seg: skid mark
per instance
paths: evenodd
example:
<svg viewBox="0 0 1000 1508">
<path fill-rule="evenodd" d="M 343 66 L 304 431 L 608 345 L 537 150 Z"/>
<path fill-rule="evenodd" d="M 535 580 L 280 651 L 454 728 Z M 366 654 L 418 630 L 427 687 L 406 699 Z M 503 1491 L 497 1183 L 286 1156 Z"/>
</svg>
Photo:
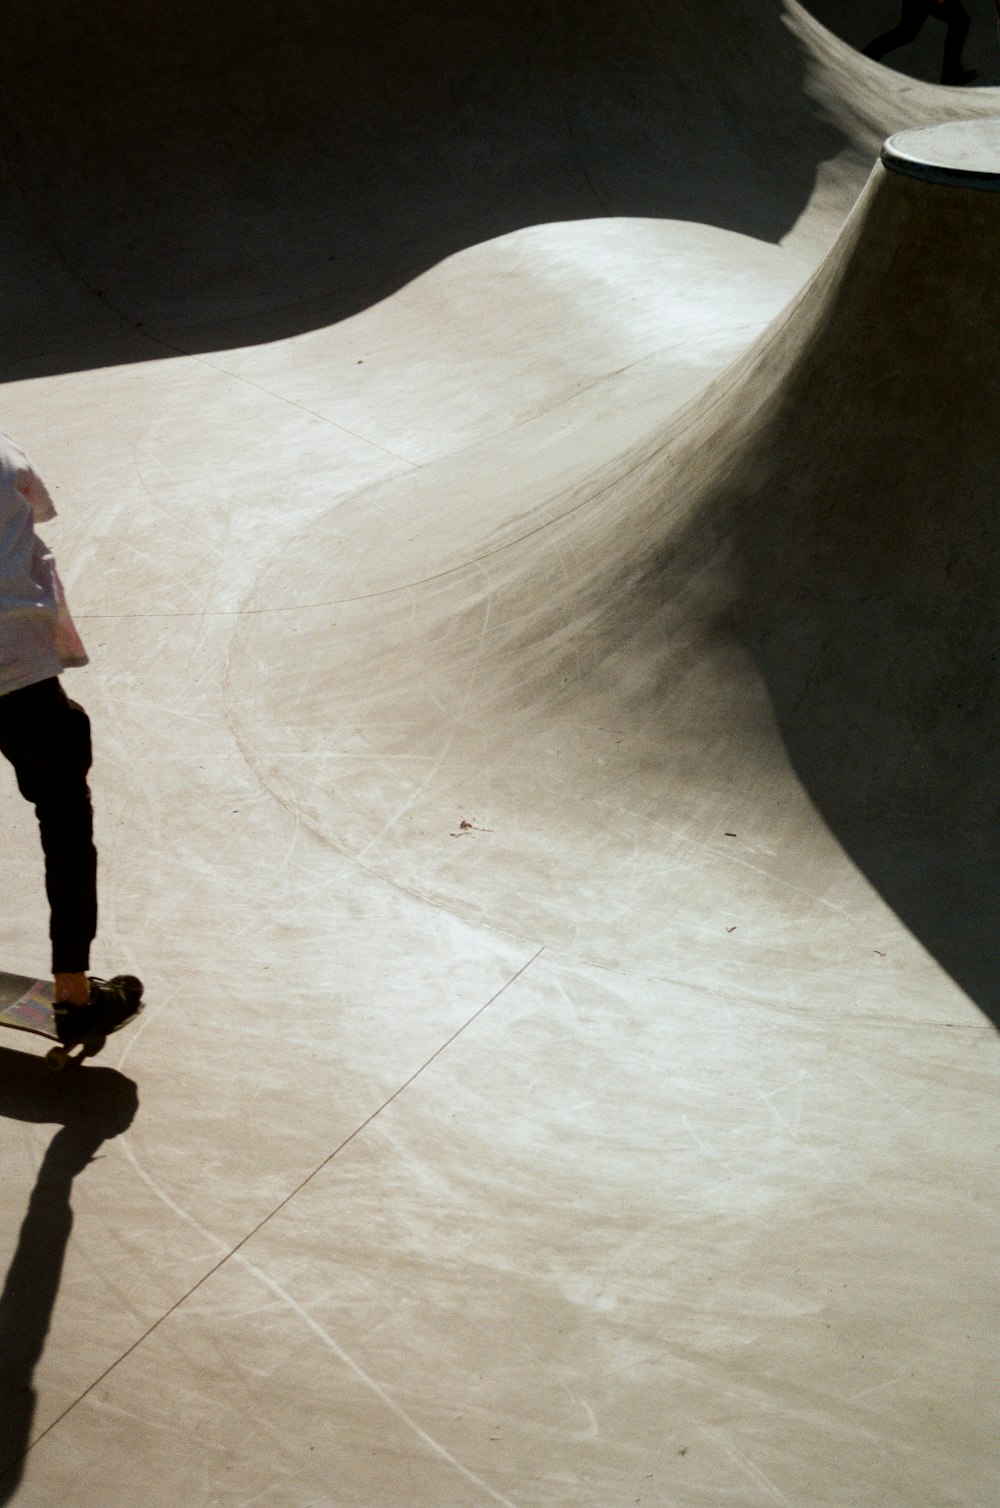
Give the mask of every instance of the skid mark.
<svg viewBox="0 0 1000 1508">
<path fill-rule="evenodd" d="M 723 1432 L 719 1429 L 701 1426 L 698 1431 L 714 1447 L 730 1460 L 734 1466 L 760 1490 L 766 1493 L 769 1499 L 783 1508 L 796 1508 L 791 1500 L 756 1466 L 740 1451 L 723 1437 Z"/>
<path fill-rule="evenodd" d="M 444 745 L 426 773 L 407 798 L 355 856 L 359 863 L 364 863 L 367 856 L 418 801 L 448 757 L 459 729 L 464 725 L 464 719 L 478 685 L 478 675 L 474 673 L 467 679 L 461 703 L 454 714 Z M 486 579 L 488 592 L 485 601 L 485 610 L 476 648 L 475 664 L 486 638 L 491 620 L 493 603 L 492 580 L 487 569 L 479 564 L 478 569 Z"/>
<path fill-rule="evenodd" d="M 362 1368 L 308 1312 L 272 1278 L 238 1252 L 235 1257 L 242 1267 L 293 1311 L 312 1332 L 367 1389 L 435 1455 L 459 1475 L 483 1492 L 493 1501 L 507 1508 L 518 1508 L 511 1501 L 493 1489 L 481 1478 L 465 1466 L 398 1404 L 380 1383 Z"/>
<path fill-rule="evenodd" d="M 385 1110 L 480 1017 L 517 982 L 545 951 L 540 948 L 500 989 L 465 1021 L 446 1041 L 308 1175 L 234 1246 L 232 1249 L 173 1199 L 141 1165 L 127 1134 L 118 1141 L 137 1176 L 166 1208 L 198 1234 L 216 1258 L 210 1268 L 43 1430 L 31 1446 L 35 1446 L 169 1318 L 230 1261 L 235 1261 L 251 1276 L 281 1300 L 372 1394 L 435 1456 L 503 1508 L 518 1508 L 514 1503 L 493 1489 L 429 1434 L 290 1294 L 245 1255 L 242 1249 L 256 1235 Z M 123 1066 L 142 1033 L 136 1030 L 118 1064 Z"/>
</svg>

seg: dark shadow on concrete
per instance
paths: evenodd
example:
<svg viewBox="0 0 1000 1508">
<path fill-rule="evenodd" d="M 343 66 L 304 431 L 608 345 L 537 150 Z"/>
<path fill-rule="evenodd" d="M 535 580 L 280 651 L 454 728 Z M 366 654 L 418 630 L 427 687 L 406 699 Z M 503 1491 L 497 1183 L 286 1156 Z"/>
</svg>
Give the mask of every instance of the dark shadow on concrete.
<svg viewBox="0 0 1000 1508">
<path fill-rule="evenodd" d="M 5 8 L 0 131 L 0 380 L 273 339 L 348 318 L 462 248 L 537 223 L 609 216 L 688 218 L 775 243 L 792 228 L 810 197 L 818 166 L 841 150 L 846 141 L 805 96 L 805 55 L 784 21 L 781 0 L 735 0 L 720 13 L 696 0 L 515 0 L 499 6 L 444 0 L 405 6 L 390 0 L 222 0 L 209 6 L 193 0 L 10 1 Z"/>
<path fill-rule="evenodd" d="M 31 1445 L 36 1398 L 33 1385 L 34 1373 L 45 1346 L 72 1227 L 71 1193 L 74 1179 L 82 1173 L 104 1142 L 124 1133 L 132 1123 L 138 1106 L 136 1084 L 113 1069 L 88 1066 L 53 1075 L 40 1057 L 0 1048 L 0 1120 L 59 1125 L 39 1171 L 0 1298 L 0 1505 L 13 1501 L 22 1477 L 24 1458 Z"/>
<path fill-rule="evenodd" d="M 1000 520 L 996 491 L 1000 374 L 992 339 L 1000 319 L 1000 288 L 993 272 L 1000 194 L 919 185 L 878 170 L 869 195 L 811 290 L 739 376 L 660 488 L 665 505 L 683 493 L 685 469 L 696 478 L 691 518 L 660 549 L 642 590 L 664 603 L 686 582 L 706 579 L 704 618 L 745 646 L 763 675 L 787 751 L 804 788 L 847 854 L 912 933 L 991 1021 L 1000 1028 Z"/>
<path fill-rule="evenodd" d="M 995 278 L 983 286 L 983 250 L 995 234 L 997 196 L 933 190 L 933 219 L 914 216 L 911 247 L 894 256 L 892 214 L 877 207 L 826 315 L 786 381 L 787 409 L 779 396 L 749 473 L 766 453 L 773 466 L 768 484 L 748 493 L 737 515 L 742 593 L 735 624 L 765 675 L 786 747 L 807 791 L 848 855 L 913 934 L 996 1026 L 1000 1027 L 1000 522 L 996 507 L 996 422 L 1000 407 L 1000 368 L 979 337 L 1000 315 Z M 847 415 L 834 444 L 829 430 L 833 414 Z"/>
</svg>

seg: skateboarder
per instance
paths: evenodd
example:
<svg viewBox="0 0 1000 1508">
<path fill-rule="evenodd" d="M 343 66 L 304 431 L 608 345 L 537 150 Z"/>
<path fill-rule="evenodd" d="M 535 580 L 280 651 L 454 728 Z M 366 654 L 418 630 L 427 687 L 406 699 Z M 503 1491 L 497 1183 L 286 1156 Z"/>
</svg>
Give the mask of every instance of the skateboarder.
<svg viewBox="0 0 1000 1508">
<path fill-rule="evenodd" d="M 976 71 L 965 67 L 962 60 L 962 52 L 970 27 L 970 17 L 961 0 L 902 0 L 900 17 L 895 27 L 876 38 L 862 50 L 865 55 L 877 60 L 889 53 L 914 41 L 926 20 L 932 16 L 947 26 L 940 83 L 948 85 L 967 85 L 977 77 Z"/>
<path fill-rule="evenodd" d="M 0 431 L 0 752 L 12 763 L 21 794 L 36 807 L 45 862 L 57 1023 L 60 1037 L 69 1042 L 113 1026 L 135 1009 L 115 981 L 89 980 L 90 946 L 97 931 L 97 865 L 88 777 L 91 761 L 90 723 L 85 710 L 66 696 L 59 677 L 64 668 L 86 665 L 87 655 L 71 618 L 52 556 L 34 529 L 56 515 L 45 485 L 16 443 Z"/>
</svg>

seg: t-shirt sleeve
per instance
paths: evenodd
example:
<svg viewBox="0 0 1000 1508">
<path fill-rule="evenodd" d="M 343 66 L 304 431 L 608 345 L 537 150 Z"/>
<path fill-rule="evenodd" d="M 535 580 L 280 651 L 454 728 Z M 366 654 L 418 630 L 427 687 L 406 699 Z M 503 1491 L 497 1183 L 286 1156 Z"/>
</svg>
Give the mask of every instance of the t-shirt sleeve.
<svg viewBox="0 0 1000 1508">
<path fill-rule="evenodd" d="M 26 462 L 17 469 L 15 480 L 15 488 L 28 502 L 31 507 L 35 526 L 49 521 L 56 516 L 56 510 L 45 483 L 31 465 Z"/>
</svg>

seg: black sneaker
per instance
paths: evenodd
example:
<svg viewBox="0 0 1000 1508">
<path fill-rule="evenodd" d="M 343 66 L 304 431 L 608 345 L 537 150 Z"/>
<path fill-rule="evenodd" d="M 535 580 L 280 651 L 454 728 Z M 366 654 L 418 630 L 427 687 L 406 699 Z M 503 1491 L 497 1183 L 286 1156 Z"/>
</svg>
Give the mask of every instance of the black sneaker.
<svg viewBox="0 0 1000 1508">
<path fill-rule="evenodd" d="M 61 1043 L 67 1046 L 101 1037 L 116 1030 L 142 1009 L 142 983 L 134 975 L 116 976 L 108 981 L 95 977 L 89 979 L 90 997 L 86 1005 L 78 1007 L 62 1004 L 54 1007 L 56 1029 Z"/>
</svg>

